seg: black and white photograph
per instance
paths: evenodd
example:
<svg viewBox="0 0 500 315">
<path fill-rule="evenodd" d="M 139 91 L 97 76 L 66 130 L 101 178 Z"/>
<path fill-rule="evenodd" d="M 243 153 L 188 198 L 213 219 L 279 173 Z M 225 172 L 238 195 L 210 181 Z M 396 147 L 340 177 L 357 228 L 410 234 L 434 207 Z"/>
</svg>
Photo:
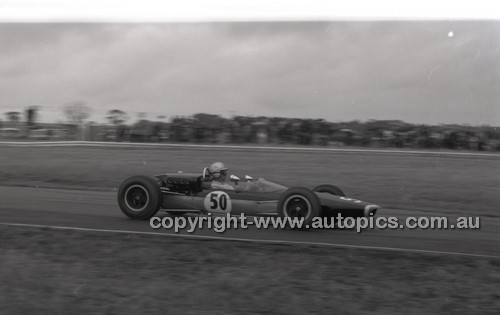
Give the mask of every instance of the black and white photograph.
<svg viewBox="0 0 500 315">
<path fill-rule="evenodd" d="M 0 314 L 500 314 L 500 8 L 490 1 L 350 1 L 200 1 L 124 1 L 0 0 Z"/>
</svg>

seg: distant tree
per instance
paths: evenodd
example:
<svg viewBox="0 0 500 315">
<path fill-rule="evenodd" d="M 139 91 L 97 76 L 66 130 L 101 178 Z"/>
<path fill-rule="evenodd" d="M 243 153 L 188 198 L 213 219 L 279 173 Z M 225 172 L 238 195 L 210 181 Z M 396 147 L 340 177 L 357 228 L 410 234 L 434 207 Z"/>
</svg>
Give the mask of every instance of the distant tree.
<svg viewBox="0 0 500 315">
<path fill-rule="evenodd" d="M 127 121 L 129 117 L 128 116 L 124 111 L 118 109 L 114 109 L 107 112 L 108 116 L 106 118 L 110 123 L 114 125 L 118 125 L 122 124 L 126 121 Z"/>
<path fill-rule="evenodd" d="M 9 121 L 14 122 L 19 122 L 20 120 L 21 113 L 16 111 L 13 111 L 5 113 L 5 115 Z"/>
<path fill-rule="evenodd" d="M 443 146 L 449 149 L 455 149 L 460 146 L 460 142 L 459 135 L 457 131 L 450 131 L 452 132 L 445 133 L 443 141 Z"/>
<path fill-rule="evenodd" d="M 309 145 L 311 142 L 311 138 L 313 129 L 313 125 L 310 120 L 305 120 L 305 119 L 300 122 L 300 124 L 298 130 L 298 143 L 304 145 Z"/>
<path fill-rule="evenodd" d="M 130 132 L 131 141 L 148 141 L 151 139 L 152 131 L 154 124 L 155 123 L 145 119 L 141 119 L 131 126 L 131 134 Z"/>
<path fill-rule="evenodd" d="M 383 136 L 383 132 L 386 130 L 390 130 L 390 128 L 385 121 L 371 120 L 370 120 L 364 124 L 364 128 L 368 134 L 372 137 L 382 138 Z"/>
<path fill-rule="evenodd" d="M 72 102 L 74 103 L 69 103 L 64 105 L 63 108 L 64 113 L 67 119 L 70 123 L 76 124 L 80 124 L 84 122 L 90 116 L 91 110 L 85 103 L 81 102 Z"/>
</svg>

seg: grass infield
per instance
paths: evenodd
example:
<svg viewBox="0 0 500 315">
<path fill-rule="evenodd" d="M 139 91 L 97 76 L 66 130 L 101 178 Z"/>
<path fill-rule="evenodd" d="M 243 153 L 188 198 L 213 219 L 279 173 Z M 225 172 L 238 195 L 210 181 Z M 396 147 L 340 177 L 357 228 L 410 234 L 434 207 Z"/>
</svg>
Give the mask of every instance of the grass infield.
<svg viewBox="0 0 500 315">
<path fill-rule="evenodd" d="M 0 226 L 0 273 L 2 281 L 0 288 L 0 314 L 66 314 L 89 313 L 124 314 L 240 314 L 257 313 L 280 314 L 308 314 L 312 313 L 335 314 L 419 314 L 430 313 L 497 314 L 500 304 L 500 296 L 497 289 L 500 284 L 500 260 L 494 259 L 352 249 L 341 249 L 295 245 L 254 244 L 229 241 L 204 241 L 156 236 L 148 236 Z"/>
</svg>

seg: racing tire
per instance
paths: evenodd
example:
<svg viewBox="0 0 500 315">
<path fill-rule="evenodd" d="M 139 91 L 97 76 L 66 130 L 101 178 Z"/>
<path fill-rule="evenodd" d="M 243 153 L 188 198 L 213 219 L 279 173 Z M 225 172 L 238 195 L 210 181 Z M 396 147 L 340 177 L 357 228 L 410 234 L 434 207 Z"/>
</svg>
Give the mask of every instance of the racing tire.
<svg viewBox="0 0 500 315">
<path fill-rule="evenodd" d="M 299 229 L 305 230 L 309 228 L 314 218 L 320 216 L 321 208 L 321 204 L 317 195 L 309 189 L 301 187 L 294 187 L 287 190 L 283 193 L 281 195 L 278 202 L 278 213 L 281 218 L 285 218 L 289 217 L 293 220 L 295 218 L 303 218 L 304 220 L 302 225 Z M 292 227 L 289 222 L 287 222 L 287 227 Z"/>
<path fill-rule="evenodd" d="M 313 189 L 314 192 L 324 193 L 328 193 L 334 195 L 345 197 L 346 197 L 346 195 L 339 187 L 332 185 L 328 184 L 324 184 L 318 186 Z"/>
<path fill-rule="evenodd" d="M 161 198 L 160 199 L 161 194 L 159 186 L 155 180 L 146 176 L 134 176 L 127 179 L 120 185 L 118 193 L 118 201 L 121 211 L 127 216 L 132 219 L 141 220 L 147 220 L 156 214 L 160 208 Z"/>
</svg>

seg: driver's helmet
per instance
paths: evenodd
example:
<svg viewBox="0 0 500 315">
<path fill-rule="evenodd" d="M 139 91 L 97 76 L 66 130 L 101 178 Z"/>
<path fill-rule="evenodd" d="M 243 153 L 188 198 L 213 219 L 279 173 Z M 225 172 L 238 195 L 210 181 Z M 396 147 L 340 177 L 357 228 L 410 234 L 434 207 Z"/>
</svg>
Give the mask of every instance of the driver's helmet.
<svg viewBox="0 0 500 315">
<path fill-rule="evenodd" d="M 209 166 L 208 171 L 211 177 L 216 178 L 216 179 L 220 178 L 222 172 L 226 171 L 229 169 L 221 162 L 214 162 Z"/>
</svg>

